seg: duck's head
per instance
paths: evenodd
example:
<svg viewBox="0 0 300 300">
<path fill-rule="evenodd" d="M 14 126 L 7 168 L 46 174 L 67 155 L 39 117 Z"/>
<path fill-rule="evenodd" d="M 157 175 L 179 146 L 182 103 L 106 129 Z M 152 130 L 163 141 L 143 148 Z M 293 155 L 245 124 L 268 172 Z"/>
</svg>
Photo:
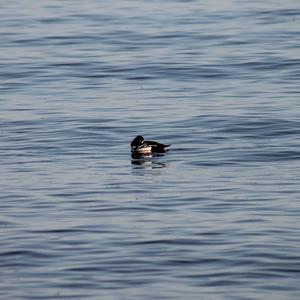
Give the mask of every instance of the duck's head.
<svg viewBox="0 0 300 300">
<path fill-rule="evenodd" d="M 135 137 L 131 143 L 131 150 L 134 151 L 135 151 L 143 146 L 144 142 L 144 140 L 143 136 L 139 135 Z"/>
</svg>

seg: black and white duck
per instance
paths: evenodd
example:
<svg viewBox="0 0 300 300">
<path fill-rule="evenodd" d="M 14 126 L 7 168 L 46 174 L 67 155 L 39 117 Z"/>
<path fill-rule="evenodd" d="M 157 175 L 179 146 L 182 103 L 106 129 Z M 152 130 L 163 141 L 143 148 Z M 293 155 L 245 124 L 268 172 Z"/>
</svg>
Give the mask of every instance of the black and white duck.
<svg viewBox="0 0 300 300">
<path fill-rule="evenodd" d="M 164 144 L 153 141 L 148 141 L 144 140 L 144 136 L 139 135 L 135 137 L 131 143 L 131 151 L 133 156 L 146 156 L 154 154 L 164 153 L 168 150 L 166 148 L 170 146 L 170 144 Z"/>
</svg>

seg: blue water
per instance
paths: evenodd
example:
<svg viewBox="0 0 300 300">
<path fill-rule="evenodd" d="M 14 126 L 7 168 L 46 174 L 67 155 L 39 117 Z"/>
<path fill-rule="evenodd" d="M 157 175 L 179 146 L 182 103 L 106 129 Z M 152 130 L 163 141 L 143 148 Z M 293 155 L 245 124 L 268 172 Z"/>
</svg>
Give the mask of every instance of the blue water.
<svg viewBox="0 0 300 300">
<path fill-rule="evenodd" d="M 299 0 L 273 1 L 220 0 L 208 1 L 136 1 L 132 0 L 106 1 L 27 1 L 1 1 L 0 8 L 0 212 L 0 299 L 123 299 L 245 299 L 299 300 L 300 294 L 300 5 Z M 172 144 L 170 152 L 163 156 L 131 161 L 129 144 L 138 133 L 149 139 Z"/>
</svg>

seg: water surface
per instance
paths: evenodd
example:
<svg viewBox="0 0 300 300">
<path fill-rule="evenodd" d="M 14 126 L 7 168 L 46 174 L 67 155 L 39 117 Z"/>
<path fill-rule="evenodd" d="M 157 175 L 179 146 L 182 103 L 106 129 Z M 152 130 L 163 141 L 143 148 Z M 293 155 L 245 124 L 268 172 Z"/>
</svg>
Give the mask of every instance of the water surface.
<svg viewBox="0 0 300 300">
<path fill-rule="evenodd" d="M 300 56 L 299 24 L 300 6 L 299 1 L 162 1 L 73 1 L 15 1 L 0 3 L 0 77 L 1 81 L 0 156 L 1 171 L 0 186 L 0 299 L 145 299 L 299 299 L 300 293 L 300 184 L 300 106 L 299 102 Z M 146 138 L 172 144 L 170 151 L 164 156 L 144 159 L 136 162 L 130 159 L 129 143 L 138 134 L 143 134 Z"/>
</svg>

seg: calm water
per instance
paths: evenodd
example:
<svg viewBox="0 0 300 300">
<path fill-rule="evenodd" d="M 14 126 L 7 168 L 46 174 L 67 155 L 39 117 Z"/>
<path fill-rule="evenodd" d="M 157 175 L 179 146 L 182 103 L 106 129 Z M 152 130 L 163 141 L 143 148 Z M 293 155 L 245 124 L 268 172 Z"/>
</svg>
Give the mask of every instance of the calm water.
<svg viewBox="0 0 300 300">
<path fill-rule="evenodd" d="M 300 293 L 300 5 L 299 0 L 275 1 L 220 0 L 208 1 L 136 1 L 132 0 L 106 1 L 27 1 L 16 0 L 0 2 L 0 106 L 0 212 L 0 299 L 209 299 L 213 300 L 228 299 L 299 299 Z M 172 144 L 171 151 L 162 157 L 131 162 L 129 144 L 137 134 L 143 134 L 146 138 Z"/>
</svg>

